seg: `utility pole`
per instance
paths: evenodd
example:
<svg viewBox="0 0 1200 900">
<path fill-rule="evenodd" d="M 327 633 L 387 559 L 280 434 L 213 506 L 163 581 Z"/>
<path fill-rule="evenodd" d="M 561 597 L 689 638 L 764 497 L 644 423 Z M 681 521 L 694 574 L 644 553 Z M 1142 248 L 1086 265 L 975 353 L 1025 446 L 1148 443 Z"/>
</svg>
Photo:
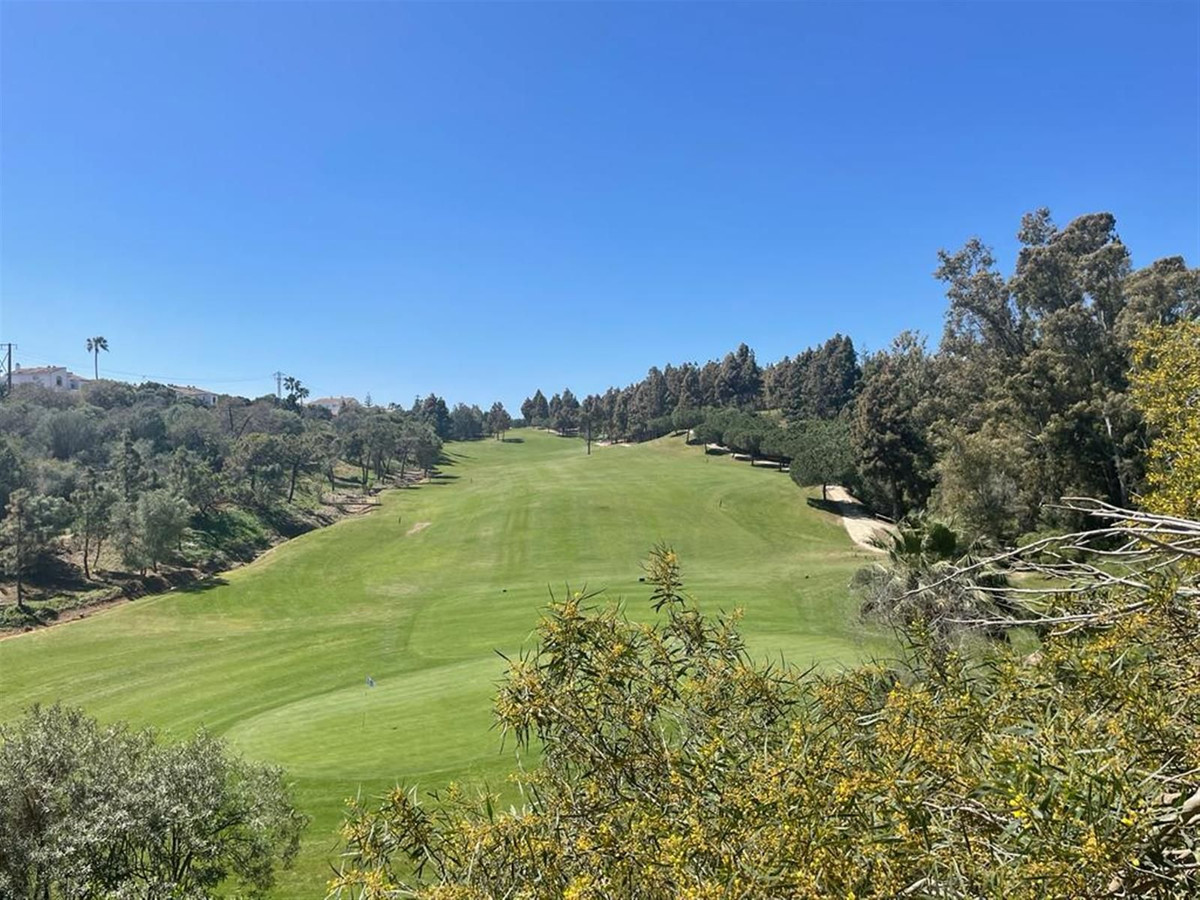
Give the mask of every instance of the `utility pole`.
<svg viewBox="0 0 1200 900">
<path fill-rule="evenodd" d="M 12 387 L 12 352 L 15 346 L 11 341 L 10 343 L 0 344 L 0 348 L 4 350 L 4 370 L 6 385 L 5 393 L 11 393 Z"/>
<path fill-rule="evenodd" d="M 280 371 L 277 371 L 273 374 L 276 380 L 277 388 L 277 400 L 282 400 L 282 380 L 285 374 Z"/>
</svg>

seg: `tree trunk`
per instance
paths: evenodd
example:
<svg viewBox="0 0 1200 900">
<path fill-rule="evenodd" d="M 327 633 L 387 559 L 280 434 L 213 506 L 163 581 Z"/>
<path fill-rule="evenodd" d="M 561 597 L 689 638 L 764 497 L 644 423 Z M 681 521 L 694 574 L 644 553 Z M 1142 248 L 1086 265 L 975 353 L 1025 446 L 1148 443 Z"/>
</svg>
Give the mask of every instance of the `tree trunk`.
<svg viewBox="0 0 1200 900">
<path fill-rule="evenodd" d="M 83 566 L 86 579 L 90 580 L 89 558 L 90 544 L 90 529 L 85 521 L 84 528 Z"/>
<path fill-rule="evenodd" d="M 1112 459 L 1114 467 L 1114 473 L 1117 480 L 1119 495 L 1119 505 L 1123 507 L 1128 506 L 1128 493 L 1118 446 L 1114 438 L 1110 416 L 1105 411 L 1104 418 L 1107 434 L 1112 450 Z"/>
<path fill-rule="evenodd" d="M 824 483 L 822 483 L 822 497 L 823 501 L 827 501 L 827 485 Z"/>
<path fill-rule="evenodd" d="M 291 470 L 289 489 L 286 502 L 291 503 L 293 499 L 297 478 L 299 464 L 298 460 L 294 460 Z"/>
<path fill-rule="evenodd" d="M 24 503 L 21 508 L 16 510 L 16 545 L 15 549 L 17 602 L 17 608 L 24 611 L 23 578 L 23 523 Z"/>
</svg>

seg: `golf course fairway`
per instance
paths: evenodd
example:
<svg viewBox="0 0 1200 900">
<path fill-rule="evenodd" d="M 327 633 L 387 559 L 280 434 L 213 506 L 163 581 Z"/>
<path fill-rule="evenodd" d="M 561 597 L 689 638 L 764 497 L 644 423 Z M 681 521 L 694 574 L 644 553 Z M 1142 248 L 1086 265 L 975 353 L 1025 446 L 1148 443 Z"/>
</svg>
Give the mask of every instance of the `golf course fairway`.
<svg viewBox="0 0 1200 900">
<path fill-rule="evenodd" d="M 336 831 L 347 796 L 375 794 L 399 782 L 433 790 L 452 780 L 484 780 L 501 785 L 514 760 L 491 727 L 491 698 L 505 665 L 494 651 L 511 654 L 528 645 L 550 587 L 603 588 L 605 597 L 625 600 L 631 615 L 650 617 L 640 564 L 656 541 L 669 542 L 680 554 L 685 585 L 707 610 L 744 608 L 743 631 L 753 652 L 800 665 L 850 663 L 887 645 L 859 622 L 845 585 L 870 554 L 852 545 L 837 517 L 810 505 L 785 473 L 705 453 L 675 437 L 636 446 L 595 446 L 586 456 L 584 442 L 526 429 L 510 432 L 510 440 L 449 444 L 440 477 L 412 489 L 386 491 L 377 511 L 289 541 L 207 589 L 136 600 L 70 623 L 0 641 L 0 720 L 10 720 L 33 702 L 75 704 L 102 720 L 157 726 L 168 736 L 185 736 L 203 724 L 248 757 L 285 766 L 311 824 L 295 867 L 281 874 L 277 897 L 322 898 L 338 848 Z"/>
</svg>

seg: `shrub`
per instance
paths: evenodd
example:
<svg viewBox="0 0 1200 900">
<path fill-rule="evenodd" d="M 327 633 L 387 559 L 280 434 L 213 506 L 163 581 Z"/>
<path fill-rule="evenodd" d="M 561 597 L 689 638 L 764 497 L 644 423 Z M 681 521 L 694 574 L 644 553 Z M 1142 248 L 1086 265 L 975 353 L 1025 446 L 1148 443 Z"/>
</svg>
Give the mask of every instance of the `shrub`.
<svg viewBox="0 0 1200 900">
<path fill-rule="evenodd" d="M 573 592 L 552 604 L 538 629 L 542 646 L 531 656 L 512 661 L 496 702 L 497 723 L 523 752 L 540 742 L 541 765 L 514 775 L 526 798 L 521 808 L 497 812 L 493 795 L 454 788 L 425 802 L 401 786 L 372 804 L 353 803 L 343 832 L 348 846 L 330 895 L 337 897 L 525 898 L 996 897 L 1195 896 L 1200 886 L 1194 859 L 1200 803 L 1196 772 L 1200 759 L 1200 620 L 1195 599 L 1165 577 L 1138 611 L 1047 636 L 1041 653 L 1027 660 L 1001 642 L 985 644 L 975 658 L 930 648 L 915 628 L 905 660 L 824 676 L 754 662 L 740 640 L 737 613 L 710 619 L 682 592 L 675 553 L 660 547 L 648 565 L 657 623 L 631 623 L 617 607 L 591 608 L 588 596 Z"/>
<path fill-rule="evenodd" d="M 260 897 L 273 885 L 275 866 L 291 863 L 307 820 L 295 810 L 281 770 L 245 762 L 229 755 L 220 741 L 203 732 L 180 744 L 160 745 L 151 731 L 134 732 L 120 725 L 102 727 L 78 709 L 33 707 L 20 721 L 0 728 L 0 896 L 21 900 L 134 897 L 214 898 L 227 878 L 237 882 L 244 896 Z"/>
</svg>

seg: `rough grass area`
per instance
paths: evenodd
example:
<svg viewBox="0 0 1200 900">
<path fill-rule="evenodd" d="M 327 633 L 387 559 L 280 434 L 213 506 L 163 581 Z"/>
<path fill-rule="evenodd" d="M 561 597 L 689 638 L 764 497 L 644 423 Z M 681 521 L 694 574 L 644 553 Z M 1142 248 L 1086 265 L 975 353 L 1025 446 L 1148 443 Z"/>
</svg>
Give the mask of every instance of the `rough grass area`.
<svg viewBox="0 0 1200 900">
<path fill-rule="evenodd" d="M 504 666 L 494 650 L 513 655 L 529 638 L 550 586 L 603 587 L 611 599 L 625 598 L 631 613 L 650 616 L 639 564 L 653 543 L 667 540 L 681 553 L 686 583 L 708 609 L 744 607 L 744 631 L 756 651 L 803 665 L 853 661 L 885 644 L 864 632 L 845 589 L 850 575 L 869 555 L 853 547 L 837 517 L 812 506 L 784 473 L 702 453 L 675 437 L 632 447 L 598 447 L 587 457 L 581 441 L 528 430 L 514 433 L 522 441 L 451 444 L 441 476 L 416 488 L 384 493 L 380 510 L 291 540 L 209 587 L 138 600 L 68 624 L 0 641 L 0 720 L 37 701 L 77 703 L 101 718 L 154 724 L 181 736 L 203 723 L 250 756 L 287 766 L 313 822 L 296 869 L 285 874 L 278 897 L 322 897 L 345 797 L 376 792 L 401 781 L 432 789 L 452 779 L 481 778 L 499 786 L 513 762 L 490 727 L 490 699 Z"/>
<path fill-rule="evenodd" d="M 298 482 L 294 503 L 277 502 L 266 507 L 246 507 L 227 503 L 193 515 L 178 548 L 161 564 L 158 571 L 144 574 L 125 571 L 111 537 L 104 546 L 99 565 L 93 564 L 90 577 L 85 577 L 81 550 L 69 535 L 60 539 L 58 549 L 26 577 L 24 609 L 16 607 L 13 582 L 0 583 L 0 639 L 8 633 L 87 616 L 108 605 L 205 581 L 216 574 L 254 559 L 275 544 L 329 524 L 345 516 L 362 514 L 378 505 L 376 485 L 364 496 L 360 482 L 338 475 L 334 491 L 325 491 L 328 481 L 311 477 Z"/>
</svg>

